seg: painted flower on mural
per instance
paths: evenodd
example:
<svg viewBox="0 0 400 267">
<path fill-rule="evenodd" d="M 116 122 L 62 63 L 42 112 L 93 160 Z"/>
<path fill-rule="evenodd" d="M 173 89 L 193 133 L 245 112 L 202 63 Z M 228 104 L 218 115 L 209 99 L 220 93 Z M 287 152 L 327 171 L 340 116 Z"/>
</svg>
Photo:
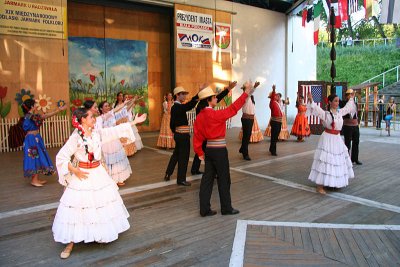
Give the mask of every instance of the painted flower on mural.
<svg viewBox="0 0 400 267">
<path fill-rule="evenodd" d="M 9 88 L 1 86 L 0 87 L 0 99 L 4 99 L 7 93 L 7 89 Z"/>
<path fill-rule="evenodd" d="M 17 104 L 22 105 L 23 102 L 28 99 L 33 99 L 35 95 L 31 94 L 30 90 L 20 89 L 22 90 L 18 93 L 16 93 L 16 95 L 15 100 L 19 103 Z"/>
<path fill-rule="evenodd" d="M 139 104 L 139 106 L 144 107 L 146 106 L 146 103 L 144 101 L 140 101 Z"/>
<path fill-rule="evenodd" d="M 39 98 L 35 100 L 37 109 L 40 110 L 42 110 L 45 114 L 47 110 L 49 110 L 52 103 L 50 100 L 51 100 L 51 97 L 47 97 L 46 94 L 40 95 L 39 93 Z"/>
<path fill-rule="evenodd" d="M 125 80 L 121 80 L 120 83 L 123 87 L 123 84 L 124 86 Z"/>
<path fill-rule="evenodd" d="M 61 100 L 57 101 L 57 107 L 60 108 L 64 106 L 65 106 L 66 102 L 64 100 Z"/>
<path fill-rule="evenodd" d="M 90 73 L 89 77 L 92 83 L 94 84 L 95 82 L 96 76 L 91 74 Z"/>
<path fill-rule="evenodd" d="M 83 102 L 82 104 L 82 100 L 78 99 L 75 99 L 71 101 L 73 105 L 77 106 L 78 107 L 82 106 Z"/>
</svg>

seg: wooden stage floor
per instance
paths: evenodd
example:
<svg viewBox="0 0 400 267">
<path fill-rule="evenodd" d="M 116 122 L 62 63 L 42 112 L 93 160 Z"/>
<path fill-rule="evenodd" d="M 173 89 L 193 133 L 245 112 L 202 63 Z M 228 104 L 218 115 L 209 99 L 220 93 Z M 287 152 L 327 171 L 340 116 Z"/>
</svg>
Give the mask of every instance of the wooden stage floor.
<svg viewBox="0 0 400 267">
<path fill-rule="evenodd" d="M 54 242 L 51 227 L 62 189 L 55 176 L 49 177 L 47 186 L 34 189 L 22 175 L 22 152 L 0 154 L 0 266 L 230 266 L 323 266 L 327 265 L 348 266 L 400 266 L 400 161 L 400 131 L 394 132 L 391 137 L 381 136 L 379 130 L 361 129 L 360 158 L 363 166 L 354 166 L 355 178 L 346 189 L 328 191 L 327 197 L 317 194 L 313 183 L 307 181 L 318 136 L 312 136 L 303 143 L 297 143 L 294 139 L 278 143 L 278 157 L 273 157 L 268 154 L 269 139 L 249 146 L 251 161 L 244 161 L 238 151 L 240 144 L 238 137 L 239 129 L 233 128 L 228 131 L 228 146 L 232 181 L 231 192 L 234 207 L 240 210 L 240 214 L 233 216 L 221 216 L 216 184 L 212 197 L 212 207 L 218 211 L 217 216 L 200 218 L 198 207 L 199 176 L 190 176 L 190 162 L 187 175 L 193 182 L 192 187 L 178 187 L 174 181 L 162 182 L 171 151 L 156 149 L 157 133 L 146 133 L 142 135 L 145 148 L 130 159 L 133 174 L 120 191 L 130 215 L 131 229 L 120 235 L 118 240 L 109 244 L 77 244 L 69 259 L 63 261 L 58 257 L 64 245 Z M 53 159 L 59 149 L 49 149 Z"/>
</svg>

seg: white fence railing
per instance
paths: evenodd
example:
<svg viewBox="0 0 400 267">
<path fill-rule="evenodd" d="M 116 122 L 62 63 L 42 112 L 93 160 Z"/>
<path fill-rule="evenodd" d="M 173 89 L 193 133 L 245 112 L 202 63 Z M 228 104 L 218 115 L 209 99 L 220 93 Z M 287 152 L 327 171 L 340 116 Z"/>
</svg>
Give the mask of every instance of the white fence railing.
<svg viewBox="0 0 400 267">
<path fill-rule="evenodd" d="M 381 82 L 383 89 L 385 86 L 385 82 L 387 85 L 387 81 L 386 77 L 391 73 L 393 77 L 396 76 L 395 80 L 388 82 L 391 84 L 395 82 L 398 82 L 400 77 L 399 74 L 400 65 L 397 66 L 392 68 L 378 75 L 374 76 L 374 77 L 362 82 L 361 84 L 365 83 L 376 82 Z M 397 74 L 394 74 L 395 73 Z"/>
<path fill-rule="evenodd" d="M 40 128 L 40 133 L 42 137 L 47 148 L 56 147 L 61 147 L 69 137 L 71 132 L 71 121 L 69 116 L 54 116 L 44 120 L 43 124 Z M 0 119 L 0 152 L 6 152 L 17 151 L 22 150 L 22 146 L 17 148 L 10 148 L 9 139 L 9 135 L 10 127 L 18 123 L 19 118 L 13 118 L 9 119 Z"/>
<path fill-rule="evenodd" d="M 391 45 L 396 45 L 397 38 L 378 38 L 376 39 L 358 39 L 360 40 L 355 39 L 350 42 L 338 40 L 335 44 L 337 46 L 345 47 L 354 46 L 372 46 L 374 47 L 378 45 L 388 46 Z M 318 44 L 322 47 L 330 47 L 330 43 L 322 41 Z"/>
<path fill-rule="evenodd" d="M 193 133 L 193 125 L 196 118 L 196 112 L 194 108 L 186 113 L 187 115 L 188 120 L 190 129 L 190 132 Z M 226 127 L 227 129 L 231 128 L 231 118 L 226 121 Z M 218 110 L 224 109 L 227 107 L 225 106 L 219 106 L 214 109 Z"/>
</svg>

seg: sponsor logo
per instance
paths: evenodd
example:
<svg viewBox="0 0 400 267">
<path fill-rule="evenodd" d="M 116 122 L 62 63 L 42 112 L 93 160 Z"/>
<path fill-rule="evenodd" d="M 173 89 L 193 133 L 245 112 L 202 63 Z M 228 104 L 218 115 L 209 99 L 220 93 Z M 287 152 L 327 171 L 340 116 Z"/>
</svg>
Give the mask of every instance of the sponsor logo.
<svg viewBox="0 0 400 267">
<path fill-rule="evenodd" d="M 178 33 L 179 40 L 182 46 L 184 47 L 199 48 L 212 49 L 211 43 L 209 38 L 198 34 L 194 34 Z"/>
</svg>

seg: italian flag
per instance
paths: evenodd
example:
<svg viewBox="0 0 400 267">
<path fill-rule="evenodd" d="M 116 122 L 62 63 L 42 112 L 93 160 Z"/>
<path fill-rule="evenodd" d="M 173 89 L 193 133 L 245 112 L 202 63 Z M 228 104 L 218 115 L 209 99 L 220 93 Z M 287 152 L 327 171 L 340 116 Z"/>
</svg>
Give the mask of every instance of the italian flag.
<svg viewBox="0 0 400 267">
<path fill-rule="evenodd" d="M 322 3 L 323 2 L 319 1 L 318 2 L 314 7 L 313 15 L 314 19 L 314 45 L 317 45 L 318 43 L 318 39 L 320 23 L 320 16 L 323 8 Z"/>
</svg>

